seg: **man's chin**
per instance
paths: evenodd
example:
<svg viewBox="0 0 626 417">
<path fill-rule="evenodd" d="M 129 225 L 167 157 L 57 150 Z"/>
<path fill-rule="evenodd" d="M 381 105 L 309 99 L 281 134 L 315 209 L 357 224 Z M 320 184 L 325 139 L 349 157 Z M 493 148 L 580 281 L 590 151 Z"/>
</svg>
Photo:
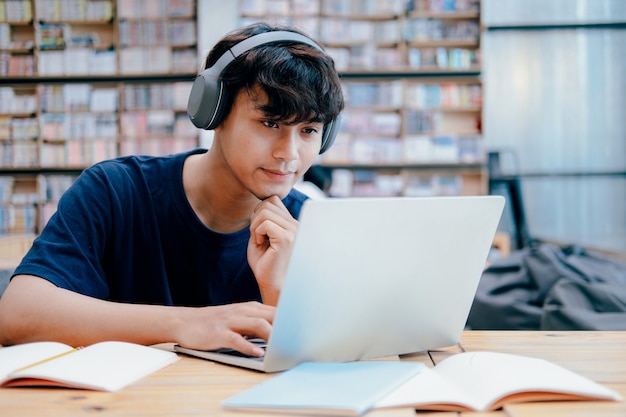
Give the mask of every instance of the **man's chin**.
<svg viewBox="0 0 626 417">
<path fill-rule="evenodd" d="M 292 188 L 290 188 L 286 190 L 284 189 L 276 190 L 272 191 L 266 190 L 257 193 L 253 193 L 258 199 L 262 201 L 273 196 L 277 196 L 282 200 L 289 194 Z"/>
</svg>

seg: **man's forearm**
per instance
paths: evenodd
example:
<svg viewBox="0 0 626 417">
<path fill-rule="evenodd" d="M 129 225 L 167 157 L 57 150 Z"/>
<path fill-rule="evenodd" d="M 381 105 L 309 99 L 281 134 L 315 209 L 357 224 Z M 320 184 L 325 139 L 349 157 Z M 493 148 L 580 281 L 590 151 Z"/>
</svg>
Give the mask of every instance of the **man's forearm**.
<svg viewBox="0 0 626 417">
<path fill-rule="evenodd" d="M 59 288 L 41 278 L 29 276 L 18 276 L 13 279 L 0 300 L 0 344 L 12 344 L 46 340 L 59 341 L 74 346 L 87 345 L 106 340 L 120 340 L 148 345 L 157 343 L 175 341 L 176 330 L 180 325 L 184 308 L 116 303 L 97 299 Z"/>
</svg>

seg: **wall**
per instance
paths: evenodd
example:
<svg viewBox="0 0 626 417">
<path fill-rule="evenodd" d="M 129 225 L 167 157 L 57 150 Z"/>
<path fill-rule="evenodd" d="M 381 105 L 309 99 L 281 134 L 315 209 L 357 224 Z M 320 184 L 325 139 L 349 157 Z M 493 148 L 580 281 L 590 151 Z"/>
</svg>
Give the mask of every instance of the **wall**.
<svg viewBox="0 0 626 417">
<path fill-rule="evenodd" d="M 518 163 L 508 165 L 509 173 L 521 173 L 524 200 L 531 236 L 549 240 L 626 253 L 626 47 L 626 2 L 619 0 L 485 0 L 482 8 L 483 24 L 492 29 L 483 32 L 484 132 L 487 147 L 515 154 Z"/>
</svg>

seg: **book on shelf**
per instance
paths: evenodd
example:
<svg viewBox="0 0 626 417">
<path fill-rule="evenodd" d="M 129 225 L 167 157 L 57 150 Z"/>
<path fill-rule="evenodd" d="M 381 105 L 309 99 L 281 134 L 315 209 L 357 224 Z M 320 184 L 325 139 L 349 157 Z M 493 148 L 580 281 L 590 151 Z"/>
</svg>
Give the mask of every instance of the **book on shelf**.
<svg viewBox="0 0 626 417">
<path fill-rule="evenodd" d="M 480 7 L 479 4 L 480 0 L 412 0 L 408 2 L 410 10 L 422 11 L 443 12 L 478 12 Z"/>
<path fill-rule="evenodd" d="M 113 6 L 112 1 L 106 1 L 102 0 L 96 1 L 87 1 L 83 0 L 69 1 L 36 1 L 37 20 L 50 21 L 108 21 L 112 19 L 113 15 Z"/>
<path fill-rule="evenodd" d="M 4 20 L 11 22 L 28 22 L 33 19 L 32 2 L 29 0 L 14 0 L 3 2 L 5 7 L 3 11 L 4 13 Z"/>
<path fill-rule="evenodd" d="M 617 401 L 621 399 L 618 393 L 581 375 L 546 360 L 511 354 L 492 352 L 465 352 L 450 356 L 432 368 L 418 362 L 379 361 L 339 363 L 305 363 L 223 401 L 225 408 L 273 412 L 311 412 L 341 415 L 359 415 L 371 409 L 407 407 L 418 410 L 463 411 L 488 411 L 500 409 L 504 404 L 541 401 L 590 400 L 604 400 Z"/>
<path fill-rule="evenodd" d="M 116 391 L 176 361 L 178 357 L 175 353 L 151 347 L 119 341 L 109 341 L 94 344 L 84 348 L 76 348 L 57 342 L 36 342 L 0 348 L 0 387 L 39 386 L 52 386 L 107 391 Z"/>
<path fill-rule="evenodd" d="M 440 19 L 420 18 L 409 18 L 406 22 L 406 26 L 407 40 L 418 42 L 428 42 L 446 40 L 453 42 L 477 42 L 480 34 L 480 27 L 477 19 L 449 21 Z"/>
<path fill-rule="evenodd" d="M 63 49 L 66 45 L 66 39 L 68 36 L 68 25 L 61 23 L 47 23 L 41 22 L 36 25 L 35 31 L 36 37 L 36 43 L 39 49 L 43 50 L 54 49 Z"/>
</svg>

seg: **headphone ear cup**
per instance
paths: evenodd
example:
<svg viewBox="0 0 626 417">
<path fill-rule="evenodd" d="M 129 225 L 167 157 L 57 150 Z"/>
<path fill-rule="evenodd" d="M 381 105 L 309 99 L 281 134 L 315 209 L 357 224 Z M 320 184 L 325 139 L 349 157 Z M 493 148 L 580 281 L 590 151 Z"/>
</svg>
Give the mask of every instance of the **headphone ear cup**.
<svg viewBox="0 0 626 417">
<path fill-rule="evenodd" d="M 342 118 L 341 114 L 339 114 L 336 119 L 333 120 L 324 127 L 321 148 L 319 154 L 326 152 L 333 144 L 340 129 Z"/>
<path fill-rule="evenodd" d="M 208 130 L 213 129 L 220 123 L 223 112 L 223 105 L 225 98 L 225 93 L 222 82 L 219 79 L 220 74 L 215 72 L 211 67 L 203 71 L 196 77 L 192 86 L 187 105 L 187 112 L 190 119 L 196 127 Z"/>
</svg>

